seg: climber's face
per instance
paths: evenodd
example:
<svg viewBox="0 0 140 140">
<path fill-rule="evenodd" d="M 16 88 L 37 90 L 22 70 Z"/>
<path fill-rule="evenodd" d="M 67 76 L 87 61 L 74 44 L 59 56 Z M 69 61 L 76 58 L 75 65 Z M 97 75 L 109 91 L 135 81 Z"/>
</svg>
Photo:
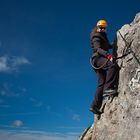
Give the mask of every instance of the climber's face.
<svg viewBox="0 0 140 140">
<path fill-rule="evenodd" d="M 106 32 L 107 28 L 108 27 L 98 26 L 97 27 L 97 32 Z"/>
</svg>

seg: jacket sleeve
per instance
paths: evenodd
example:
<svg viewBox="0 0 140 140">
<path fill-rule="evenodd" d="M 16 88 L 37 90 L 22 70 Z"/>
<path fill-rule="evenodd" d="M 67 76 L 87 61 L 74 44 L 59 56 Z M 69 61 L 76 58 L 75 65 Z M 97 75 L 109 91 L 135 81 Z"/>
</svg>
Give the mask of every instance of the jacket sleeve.
<svg viewBox="0 0 140 140">
<path fill-rule="evenodd" d="M 92 42 L 93 40 L 94 51 L 98 53 L 98 54 L 103 56 L 106 57 L 107 57 L 108 53 L 108 52 L 102 49 L 101 46 L 101 42 L 99 38 L 93 38 Z"/>
</svg>

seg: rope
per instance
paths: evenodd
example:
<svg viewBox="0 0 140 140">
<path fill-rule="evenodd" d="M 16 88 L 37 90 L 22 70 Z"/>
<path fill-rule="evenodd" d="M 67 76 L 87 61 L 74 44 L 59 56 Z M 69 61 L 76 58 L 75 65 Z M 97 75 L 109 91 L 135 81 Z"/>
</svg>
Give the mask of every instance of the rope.
<svg viewBox="0 0 140 140">
<path fill-rule="evenodd" d="M 92 62 L 93 58 L 90 58 L 90 63 L 93 69 L 94 68 L 96 70 L 98 70 L 104 67 L 109 60 L 108 58 L 107 60 L 104 64 L 99 67 L 96 67 Z M 95 61 L 94 60 L 94 62 L 95 62 Z"/>
</svg>

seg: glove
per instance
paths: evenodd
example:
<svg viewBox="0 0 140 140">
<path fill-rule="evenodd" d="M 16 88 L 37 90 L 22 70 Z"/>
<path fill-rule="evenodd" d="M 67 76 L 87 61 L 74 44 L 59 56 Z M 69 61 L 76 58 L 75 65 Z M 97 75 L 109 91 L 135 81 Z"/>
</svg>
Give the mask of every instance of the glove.
<svg viewBox="0 0 140 140">
<path fill-rule="evenodd" d="M 108 54 L 107 57 L 111 62 L 113 59 L 113 55 L 112 54 Z"/>
</svg>

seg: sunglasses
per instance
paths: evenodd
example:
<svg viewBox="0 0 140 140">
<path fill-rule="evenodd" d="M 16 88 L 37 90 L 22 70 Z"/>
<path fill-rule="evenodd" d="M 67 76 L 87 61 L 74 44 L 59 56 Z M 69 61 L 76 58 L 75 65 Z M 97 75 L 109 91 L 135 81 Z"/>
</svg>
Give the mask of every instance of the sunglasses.
<svg viewBox="0 0 140 140">
<path fill-rule="evenodd" d="M 102 30 L 104 29 L 104 30 L 108 29 L 105 27 L 99 27 L 101 26 L 97 27 Z"/>
</svg>

